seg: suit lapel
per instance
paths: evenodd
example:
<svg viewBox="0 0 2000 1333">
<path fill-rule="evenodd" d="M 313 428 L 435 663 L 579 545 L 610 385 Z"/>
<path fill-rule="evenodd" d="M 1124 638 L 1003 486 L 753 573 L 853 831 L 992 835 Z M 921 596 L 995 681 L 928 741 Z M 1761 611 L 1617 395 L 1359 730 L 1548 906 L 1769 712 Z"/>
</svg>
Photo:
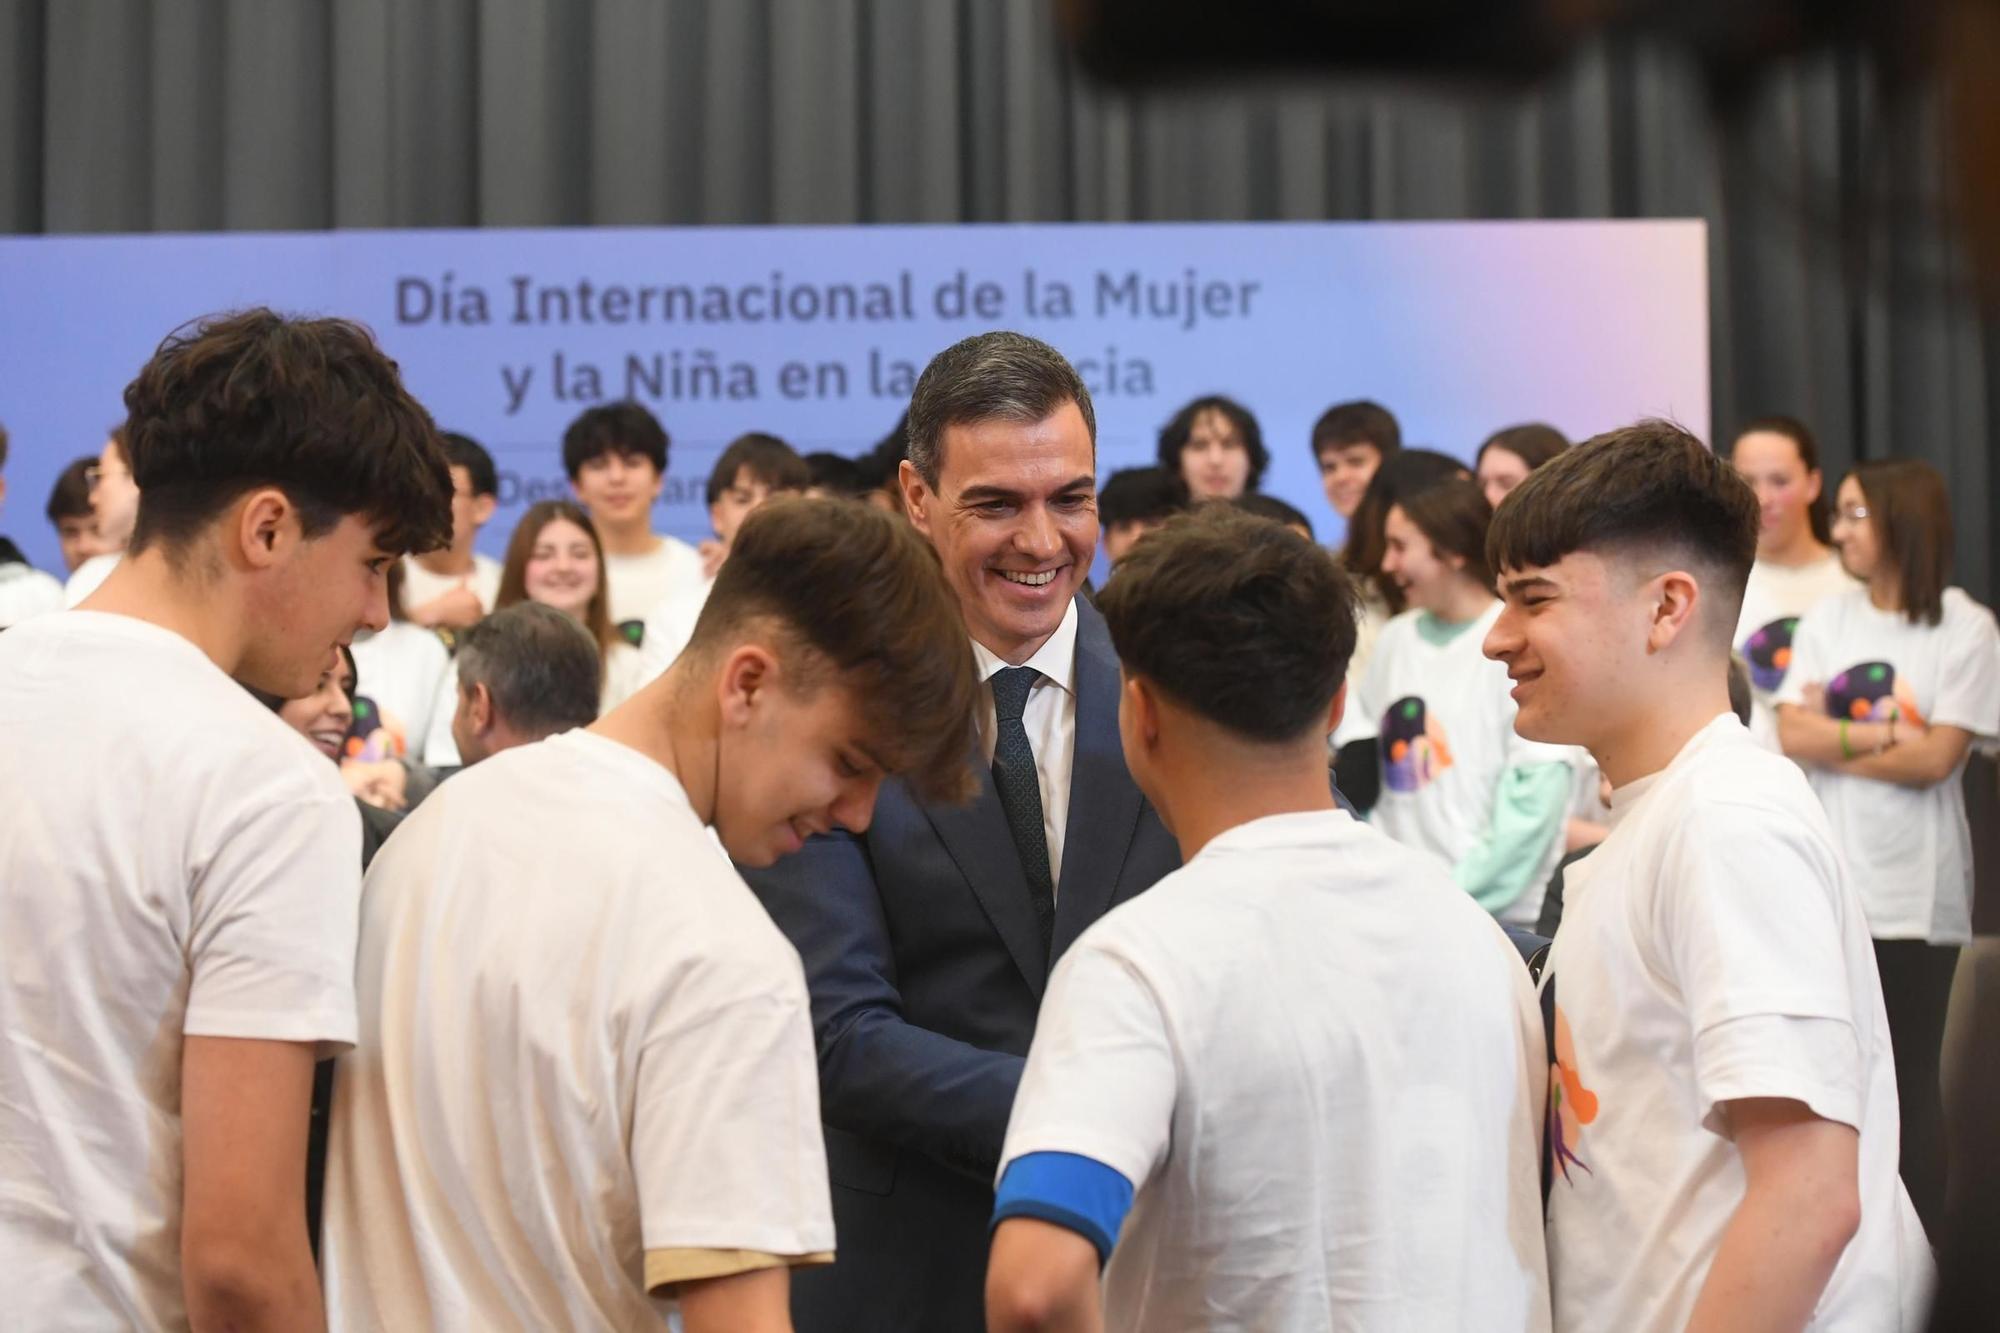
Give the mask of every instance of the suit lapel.
<svg viewBox="0 0 2000 1333">
<path fill-rule="evenodd" d="M 1109 909 L 1140 814 L 1142 799 L 1125 766 L 1118 726 L 1119 668 L 1106 626 L 1092 605 L 1078 604 L 1075 731 L 1069 805 L 1057 891 L 1053 949 L 1058 957 L 1087 927 Z"/>
<path fill-rule="evenodd" d="M 1042 955 L 1040 934 L 1021 864 L 989 768 L 976 744 L 970 759 L 978 780 L 978 792 L 973 801 L 962 807 L 928 804 L 922 807 L 952 859 L 972 889 L 1031 989 L 1039 996 L 1047 983 L 1048 959 Z"/>
</svg>

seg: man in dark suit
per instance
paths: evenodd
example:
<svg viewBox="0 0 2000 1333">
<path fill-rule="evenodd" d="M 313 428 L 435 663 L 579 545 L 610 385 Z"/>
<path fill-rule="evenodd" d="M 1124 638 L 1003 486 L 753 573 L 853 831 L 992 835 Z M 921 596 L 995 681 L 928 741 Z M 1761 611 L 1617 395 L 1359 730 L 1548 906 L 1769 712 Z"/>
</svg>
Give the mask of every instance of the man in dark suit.
<svg viewBox="0 0 2000 1333">
<path fill-rule="evenodd" d="M 967 719 L 981 790 L 969 807 L 920 804 L 897 781 L 884 784 L 866 835 L 826 834 L 774 868 L 743 873 L 802 955 L 812 995 L 838 1248 L 832 1268 L 795 1274 L 792 1309 L 800 1333 L 973 1333 L 984 1328 L 983 1286 L 997 1156 L 1052 961 L 1096 918 L 1179 866 L 1178 849 L 1126 773 L 1118 733 L 1119 667 L 1102 619 L 1078 595 L 1096 550 L 1095 421 L 1088 390 L 1059 352 L 1025 335 L 997 332 L 971 337 L 936 356 L 913 391 L 901 491 L 912 522 L 932 541 L 959 601 L 986 684 L 983 718 Z"/>
</svg>

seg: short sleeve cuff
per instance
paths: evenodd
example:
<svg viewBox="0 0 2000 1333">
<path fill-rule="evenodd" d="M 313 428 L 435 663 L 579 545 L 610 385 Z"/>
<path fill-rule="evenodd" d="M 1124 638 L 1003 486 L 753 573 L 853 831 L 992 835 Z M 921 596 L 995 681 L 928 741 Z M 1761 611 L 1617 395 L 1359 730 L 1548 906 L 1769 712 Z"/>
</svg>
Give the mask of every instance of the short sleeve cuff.
<svg viewBox="0 0 2000 1333">
<path fill-rule="evenodd" d="M 1704 1127 L 1720 1135 L 1727 1129 L 1719 1108 L 1726 1102 L 1754 1098 L 1786 1099 L 1801 1102 L 1819 1117 L 1859 1129 L 1863 1079 L 1862 1057 L 1852 1024 L 1841 1019 L 1765 1014 L 1733 1019 L 1708 1027 L 1696 1035 L 1694 1049 L 1696 1078 L 1702 1101 Z"/>
<path fill-rule="evenodd" d="M 647 1250 L 644 1260 L 644 1282 L 648 1294 L 662 1295 L 683 1283 L 707 1280 L 770 1268 L 831 1264 L 835 1256 L 831 1250 L 806 1254 L 786 1255 L 743 1249 L 721 1250 L 694 1248 Z"/>
<path fill-rule="evenodd" d="M 182 1036 L 231 1038 L 314 1044 L 317 1059 L 330 1059 L 349 1052 L 358 1040 L 358 1024 L 354 1008 L 348 1007 L 289 1012 L 277 1010 L 237 1011 L 208 1008 L 190 1008 L 183 1018 Z"/>
<path fill-rule="evenodd" d="M 1100 1264 L 1108 1261 L 1134 1197 L 1134 1186 L 1123 1174 L 1097 1160 L 1072 1153 L 1038 1151 L 1016 1159 L 1007 1165 L 998 1187 L 992 1226 L 1012 1217 L 1029 1217 L 1069 1229 L 1089 1241 L 1098 1252 Z"/>
</svg>

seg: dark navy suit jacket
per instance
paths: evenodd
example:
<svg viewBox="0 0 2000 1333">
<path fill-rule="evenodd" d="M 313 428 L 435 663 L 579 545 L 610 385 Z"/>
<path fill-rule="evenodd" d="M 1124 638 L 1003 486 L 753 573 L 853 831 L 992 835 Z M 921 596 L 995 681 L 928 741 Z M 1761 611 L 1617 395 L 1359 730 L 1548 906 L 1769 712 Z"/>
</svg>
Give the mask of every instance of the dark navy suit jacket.
<svg viewBox="0 0 2000 1333">
<path fill-rule="evenodd" d="M 742 872 L 802 956 L 811 993 L 836 1228 L 836 1264 L 793 1272 L 794 1320 L 801 1333 L 976 1333 L 984 1328 L 983 1293 L 994 1171 L 1053 958 L 1043 956 L 1028 886 L 987 766 L 978 762 L 979 793 L 962 809 L 918 803 L 900 782 L 885 783 L 865 836 L 821 836 L 770 869 Z M 1117 724 L 1119 669 L 1104 622 L 1089 604 L 1078 602 L 1076 712 L 1070 801 L 1057 891 L 1052 950 L 1057 957 L 1099 916 L 1180 866 L 1179 850 L 1124 768 Z"/>
</svg>

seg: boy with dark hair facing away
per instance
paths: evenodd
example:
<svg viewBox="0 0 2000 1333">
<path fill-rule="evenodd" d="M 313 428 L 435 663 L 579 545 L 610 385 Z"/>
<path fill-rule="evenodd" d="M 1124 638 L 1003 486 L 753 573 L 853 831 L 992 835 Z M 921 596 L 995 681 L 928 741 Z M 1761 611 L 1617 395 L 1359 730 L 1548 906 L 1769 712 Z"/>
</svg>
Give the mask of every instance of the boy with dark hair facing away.
<svg viewBox="0 0 2000 1333">
<path fill-rule="evenodd" d="M 1549 1323 L 1536 1157 L 1543 1041 L 1528 976 L 1512 943 L 1434 860 L 1408 850 L 1336 807 L 1325 776 L 1325 741 L 1342 708 L 1356 597 L 1334 556 L 1273 522 L 1215 504 L 1160 529 L 1134 550 L 1100 599 L 1121 663 L 1120 731 L 1129 770 L 1183 850 L 1184 866 L 1092 925 L 1056 964 L 1009 1123 L 1000 1174 L 987 1291 L 992 1330 L 1444 1329 L 1547 1330 Z"/>
<path fill-rule="evenodd" d="M 318 1330 L 323 1312 L 306 1233 L 307 1124 L 315 1061 L 355 1041 L 354 950 L 362 839 L 356 808 L 335 767 L 242 687 L 288 700 L 309 695 L 357 629 L 387 624 L 386 570 L 405 553 L 449 539 L 449 476 L 433 424 L 365 330 L 344 320 L 290 319 L 262 309 L 214 318 L 170 335 L 127 389 L 122 447 L 141 495 L 125 556 L 80 607 L 0 634 L 0 950 L 0 1263 L 9 1321 L 23 1328 Z"/>
<path fill-rule="evenodd" d="M 1889 1036 L 1865 918 L 1819 804 L 1797 766 L 1757 745 L 1729 706 L 1729 646 L 1757 540 L 1758 503 L 1735 469 L 1673 423 L 1648 421 L 1594 438 L 1532 472 L 1496 511 L 1487 546 L 1506 604 L 1484 647 L 1509 668 L 1522 736 L 1589 749 L 1613 789 L 1610 836 L 1569 872 L 1564 914 L 1542 981 L 1555 987 L 1548 1139 L 1555 1172 L 1547 1225 L 1557 1330 L 1870 1330 L 1910 1330 L 1920 1318 L 1931 1267 L 1920 1227 L 1897 1175 L 1898 1108 Z"/>
<path fill-rule="evenodd" d="M 819 832 L 867 829 L 881 783 L 892 772 L 946 800 L 969 788 L 967 724 L 979 688 L 961 619 L 934 556 L 903 521 L 836 500 L 782 499 L 745 521 L 686 649 L 667 671 L 591 727 L 506 751 L 451 779 L 415 812 L 370 869 L 357 973 L 364 1051 L 341 1074 L 334 1118 L 324 1247 L 331 1317 L 338 1328 L 659 1328 L 677 1298 L 687 1333 L 777 1333 L 788 1328 L 789 1269 L 831 1261 L 834 1242 L 811 1018 L 801 961 L 731 865 L 768 866 Z"/>
<path fill-rule="evenodd" d="M 655 415 L 636 402 L 626 401 L 590 408 L 578 416 L 565 431 L 562 447 L 563 465 L 577 497 L 589 513 L 604 547 L 610 618 L 637 644 L 646 615 L 670 595 L 702 581 L 701 557 L 690 544 L 652 530 L 652 509 L 662 492 L 668 464 L 669 436 Z"/>
<path fill-rule="evenodd" d="M 405 557 L 402 596 L 407 618 L 424 626 L 466 629 L 494 608 L 501 579 L 501 563 L 475 550 L 476 535 L 493 516 L 497 503 L 498 477 L 493 457 L 479 442 L 463 434 L 447 432 L 442 435 L 453 483 L 452 540 L 444 549 Z"/>
</svg>

